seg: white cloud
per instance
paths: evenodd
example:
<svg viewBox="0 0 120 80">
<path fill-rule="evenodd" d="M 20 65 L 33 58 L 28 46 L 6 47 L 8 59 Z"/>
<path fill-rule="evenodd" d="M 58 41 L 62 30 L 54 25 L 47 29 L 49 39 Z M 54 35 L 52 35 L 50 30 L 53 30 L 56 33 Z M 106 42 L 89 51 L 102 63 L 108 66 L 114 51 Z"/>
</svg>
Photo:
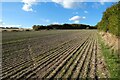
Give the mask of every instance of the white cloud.
<svg viewBox="0 0 120 80">
<path fill-rule="evenodd" d="M 22 8 L 24 11 L 33 11 L 32 7 L 35 3 L 40 2 L 53 2 L 57 4 L 59 4 L 65 8 L 71 9 L 76 8 L 83 8 L 87 5 L 83 2 L 100 2 L 103 6 L 104 4 L 104 2 L 109 2 L 114 0 L 22 0 L 22 1 L 24 4 Z M 84 3 L 79 3 L 82 2 Z M 117 0 L 115 0 L 115 1 L 116 1 Z"/>
<path fill-rule="evenodd" d="M 68 20 L 73 21 L 80 20 L 81 17 L 79 16 L 74 16 Z"/>
<path fill-rule="evenodd" d="M 46 19 L 45 22 L 47 22 L 47 23 L 51 21 L 48 19 Z"/>
<path fill-rule="evenodd" d="M 98 0 L 98 2 L 118 2 L 120 0 Z"/>
<path fill-rule="evenodd" d="M 94 3 L 92 6 L 92 8 L 96 8 L 97 9 L 101 6 L 100 3 Z"/>
<path fill-rule="evenodd" d="M 81 5 L 80 4 L 79 2 L 83 2 L 85 0 L 53 0 L 51 1 L 61 5 L 65 8 L 71 9 L 72 8 L 77 8 Z"/>
<path fill-rule="evenodd" d="M 88 11 L 84 11 L 84 13 L 88 13 Z"/>
<path fill-rule="evenodd" d="M 76 24 L 80 22 L 81 21 L 77 20 L 73 22 L 76 23 Z"/>
<path fill-rule="evenodd" d="M 22 8 L 24 11 L 33 11 L 32 6 L 33 5 L 37 3 L 37 0 L 22 0 L 22 1 L 24 4 Z"/>
<path fill-rule="evenodd" d="M 55 22 L 51 23 L 54 24 L 59 24 L 61 23 Z"/>
<path fill-rule="evenodd" d="M 48 19 L 40 19 L 40 21 L 45 23 L 49 23 L 51 21 Z"/>
<path fill-rule="evenodd" d="M 113 0 L 100 0 L 101 5 L 104 5 L 105 2 L 113 2 Z"/>
<path fill-rule="evenodd" d="M 81 19 L 86 19 L 86 17 L 82 16 L 84 17 L 77 16 L 74 16 L 68 20 L 70 21 L 74 21 L 74 23 L 79 23 Z"/>
<path fill-rule="evenodd" d="M 30 4 L 24 4 L 22 8 L 24 11 L 33 11 L 33 9 L 31 7 L 33 6 Z"/>
<path fill-rule="evenodd" d="M 3 26 L 5 24 L 2 20 L 1 18 L 0 20 L 0 26 Z"/>
<path fill-rule="evenodd" d="M 86 17 L 82 17 L 82 19 L 86 19 Z"/>
</svg>

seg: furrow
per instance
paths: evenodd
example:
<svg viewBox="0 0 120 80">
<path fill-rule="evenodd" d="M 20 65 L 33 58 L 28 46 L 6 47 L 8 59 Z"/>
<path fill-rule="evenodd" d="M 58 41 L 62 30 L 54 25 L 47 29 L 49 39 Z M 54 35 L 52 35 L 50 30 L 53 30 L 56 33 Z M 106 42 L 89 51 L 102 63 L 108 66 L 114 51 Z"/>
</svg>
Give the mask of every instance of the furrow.
<svg viewBox="0 0 120 80">
<path fill-rule="evenodd" d="M 47 64 L 45 63 L 49 63 L 54 59 L 55 59 L 60 56 L 60 55 L 64 53 L 64 51 L 67 51 L 65 50 L 67 49 L 63 50 L 62 49 L 61 54 L 57 54 L 58 52 L 53 54 L 49 56 L 44 58 L 45 59 L 41 59 L 43 60 L 38 62 L 39 63 L 34 63 L 32 66 L 25 69 L 13 76 L 10 78 L 16 78 L 14 77 L 19 78 L 24 77 L 24 75 L 26 75 L 30 73 L 38 68 L 43 66 Z M 23 74 L 23 72 L 24 72 L 24 73 Z"/>
<path fill-rule="evenodd" d="M 69 78 L 73 75 L 72 74 L 76 67 L 78 62 L 82 56 L 84 52 L 84 51 L 86 48 L 89 44 L 89 40 L 85 45 L 86 46 L 82 46 L 84 47 L 83 50 L 82 48 L 83 52 L 81 51 L 80 53 L 79 51 L 79 56 L 77 58 L 73 63 L 68 69 L 64 75 L 63 74 L 62 78 Z"/>
<path fill-rule="evenodd" d="M 81 78 L 85 78 L 83 79 L 87 78 L 87 72 L 89 72 L 89 66 L 91 63 L 91 58 L 93 54 L 93 48 L 94 42 L 91 38 L 92 44 L 91 42 L 90 50 L 89 50 L 87 55 L 86 60 L 83 67 L 84 67 L 82 70 L 81 74 Z"/>
<path fill-rule="evenodd" d="M 27 73 L 30 73 L 29 71 Z M 51 58 L 50 59 L 52 61 Z M 45 65 L 44 63 L 43 65 Z M 47 60 L 45 59 L 45 60 Z M 25 74 L 27 74 L 25 73 Z M 50 61 L 49 62 L 50 62 Z M 39 66 L 38 66 L 39 67 Z"/>
<path fill-rule="evenodd" d="M 76 48 L 75 49 L 75 50 L 70 54 L 69 55 L 63 62 L 62 60 L 62 63 L 56 68 L 55 69 L 47 78 L 52 78 L 61 70 L 64 65 L 66 65 L 67 61 L 69 61 L 80 48 L 82 46 L 84 46 L 82 45 L 86 42 L 84 40 L 83 44 L 82 44 Z"/>
<path fill-rule="evenodd" d="M 80 52 L 81 55 L 78 61 L 76 67 L 73 69 L 73 71 L 70 77 L 71 78 L 74 79 L 74 78 L 77 79 L 79 75 L 80 69 L 81 67 L 86 54 L 85 54 L 85 51 L 87 47 L 89 47 L 90 44 L 90 41 L 88 43 L 87 45 L 85 45 L 85 47 L 82 49 L 82 51 Z M 90 40 L 90 39 L 89 39 Z"/>
<path fill-rule="evenodd" d="M 72 76 L 70 77 L 75 78 L 77 78 L 75 79 L 79 78 L 80 73 L 82 69 L 86 58 L 87 52 L 88 51 L 91 44 L 91 41 L 90 41 L 86 48 L 83 50 L 81 59 L 80 59 L 76 68 Z"/>
<path fill-rule="evenodd" d="M 71 64 L 72 66 L 72 64 L 75 60 L 76 59 L 75 57 L 73 61 L 73 57 L 72 57 L 63 68 L 59 71 L 55 77 L 56 78 L 61 78 L 65 73 L 70 66 Z M 84 47 L 87 42 L 87 40 L 76 54 L 78 53 L 79 55 L 79 51 L 81 51 L 83 47 Z M 77 62 L 77 61 L 76 60 L 76 62 Z"/>
<path fill-rule="evenodd" d="M 44 64 L 40 67 L 34 71 L 32 71 L 34 72 L 30 74 L 25 78 L 28 78 L 35 74 L 35 73 L 39 74 L 41 70 L 41 73 L 45 73 L 43 72 L 47 73 L 46 69 L 52 68 L 50 67 L 53 66 L 58 60 L 62 58 L 65 54 L 64 54 L 66 51 L 61 55 L 60 53 L 60 56 L 56 58 L 55 59 L 50 61 L 50 62 Z M 68 50 L 67 51 L 71 49 L 72 48 L 68 48 Z M 39 76 L 39 75 L 38 74 L 38 76 Z"/>
<path fill-rule="evenodd" d="M 69 51 L 65 52 L 65 55 L 63 57 L 61 57 L 61 59 L 59 60 L 55 64 L 53 64 L 53 66 L 49 68 L 48 69 L 46 68 L 46 69 L 44 69 L 43 71 L 46 71 L 45 74 L 40 75 L 40 78 L 44 78 L 44 77 L 47 77 L 54 70 L 55 67 L 57 67 L 59 65 L 59 63 L 64 62 L 64 60 L 66 60 L 66 58 L 70 55 L 70 52 L 72 52 L 75 48 L 74 46 L 73 49 L 70 49 Z M 47 70 L 46 69 L 47 69 Z"/>
<path fill-rule="evenodd" d="M 96 49 L 96 39 L 94 42 L 93 51 L 92 60 L 90 66 L 89 77 L 91 78 L 95 78 L 95 63 L 96 65 L 95 61 L 96 57 L 95 59 Z"/>
<path fill-rule="evenodd" d="M 47 56 L 48 56 L 52 53 L 57 51 L 65 46 L 70 42 L 72 42 L 76 39 L 72 39 L 72 40 L 67 41 L 61 44 L 57 47 L 48 51 L 43 53 L 45 55 L 42 55 L 44 56 L 40 55 L 41 57 L 40 58 L 41 59 L 38 58 L 40 56 L 36 57 L 38 60 L 42 59 L 46 57 Z M 2 70 L 3 74 L 5 73 L 5 74 L 9 72 L 7 71 L 11 72 L 13 70 L 11 69 L 18 68 L 21 66 L 26 64 L 27 62 L 27 64 L 32 61 L 25 61 L 21 63 L 16 65 L 16 66 L 8 68 L 5 68 L 5 66 Z"/>
<path fill-rule="evenodd" d="M 60 61 L 58 60 L 60 59 L 65 55 L 62 55 L 62 56 L 56 59 L 54 59 L 56 60 L 51 63 L 50 64 L 46 66 L 42 69 L 40 70 L 44 70 L 40 72 L 43 72 L 45 70 L 52 67 L 49 66 L 52 65 L 53 67 L 53 62 L 55 62 L 56 63 L 55 61 Z M 34 72 L 34 73 L 39 72 L 40 69 L 39 68 L 35 71 Z M 66 50 L 69 51 L 71 49 Z M 31 72 L 30 77 L 32 74 Z M 75 43 L 74 42 L 74 44 L 75 44 Z M 48 64 L 48 63 L 47 62 L 47 64 Z M 55 63 L 55 65 L 56 65 L 56 64 Z M 47 68 L 46 69 L 46 67 L 47 67 Z M 49 69 L 49 70 L 50 70 L 51 69 Z M 45 71 L 45 72 L 46 72 L 47 71 Z"/>
<path fill-rule="evenodd" d="M 9 74 L 7 73 L 7 76 L 4 76 L 3 78 L 10 76 L 22 70 L 29 68 L 30 66 L 29 64 L 26 64 L 29 65 L 29 66 L 25 66 L 25 67 L 20 67 L 20 68 L 18 68 L 18 70 L 15 70 L 15 72 L 11 72 Z M 55 53 L 57 53 L 57 52 L 54 52 L 54 54 L 52 54 L 52 55 L 48 56 L 43 59 L 40 60 L 40 61 L 38 61 L 39 64 L 41 62 L 41 60 L 45 60 L 45 59 L 48 60 L 50 56 L 52 57 L 53 56 L 53 57 L 56 56 L 58 54 L 54 55 Z M 61 50 L 61 51 L 64 51 L 64 50 Z M 28 67 L 26 68 L 26 67 Z M 44 61 L 45 62 L 45 61 Z M 32 66 L 32 65 L 31 66 Z"/>
</svg>

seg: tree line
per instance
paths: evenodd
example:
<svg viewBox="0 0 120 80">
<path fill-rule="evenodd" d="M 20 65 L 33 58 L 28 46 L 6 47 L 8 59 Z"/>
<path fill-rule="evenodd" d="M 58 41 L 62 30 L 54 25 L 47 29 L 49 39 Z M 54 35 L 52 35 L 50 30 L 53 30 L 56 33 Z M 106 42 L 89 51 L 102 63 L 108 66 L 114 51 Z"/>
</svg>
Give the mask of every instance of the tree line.
<svg viewBox="0 0 120 80">
<path fill-rule="evenodd" d="M 17 27 L 0 27 L 2 29 L 20 29 Z"/>
<path fill-rule="evenodd" d="M 33 25 L 32 27 L 35 31 L 47 29 L 47 30 L 52 29 L 98 29 L 96 27 L 88 25 L 82 24 L 61 24 L 63 25 L 59 24 L 53 24 L 45 26 L 41 25 Z"/>
<path fill-rule="evenodd" d="M 114 4 L 110 7 L 106 9 L 106 10 L 103 14 L 102 20 L 96 25 L 98 29 L 103 31 L 111 33 L 117 36 L 120 36 L 120 1 Z"/>
</svg>

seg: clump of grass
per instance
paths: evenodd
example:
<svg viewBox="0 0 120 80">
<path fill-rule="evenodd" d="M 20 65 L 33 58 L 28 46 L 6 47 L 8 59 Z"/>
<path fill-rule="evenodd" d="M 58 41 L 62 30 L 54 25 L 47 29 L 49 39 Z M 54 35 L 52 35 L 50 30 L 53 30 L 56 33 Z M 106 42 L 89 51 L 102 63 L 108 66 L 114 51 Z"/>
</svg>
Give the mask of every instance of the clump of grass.
<svg viewBox="0 0 120 80">
<path fill-rule="evenodd" d="M 100 44 L 101 49 L 101 53 L 102 52 L 105 59 L 105 61 L 107 64 L 108 69 L 109 69 L 111 79 L 112 78 L 116 78 L 120 79 L 120 68 L 119 70 L 120 66 L 120 60 L 118 54 L 117 56 L 118 52 L 119 51 L 115 51 L 112 49 L 107 45 L 104 44 L 106 43 L 102 40 L 101 36 L 97 37 L 100 39 L 98 39 Z"/>
</svg>

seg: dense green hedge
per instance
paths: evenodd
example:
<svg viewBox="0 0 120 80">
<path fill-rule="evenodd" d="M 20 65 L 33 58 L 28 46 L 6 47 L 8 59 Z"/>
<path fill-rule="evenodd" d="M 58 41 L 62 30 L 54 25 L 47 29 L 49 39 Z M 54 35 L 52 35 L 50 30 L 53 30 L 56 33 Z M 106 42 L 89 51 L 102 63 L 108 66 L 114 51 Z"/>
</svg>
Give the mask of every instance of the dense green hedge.
<svg viewBox="0 0 120 80">
<path fill-rule="evenodd" d="M 107 8 L 105 12 L 103 14 L 102 20 L 97 24 L 97 28 L 100 30 L 102 30 L 106 32 L 109 32 L 117 36 L 120 36 L 120 31 L 119 33 L 120 27 L 120 0 L 119 2 L 113 5 L 109 8 Z"/>
</svg>

